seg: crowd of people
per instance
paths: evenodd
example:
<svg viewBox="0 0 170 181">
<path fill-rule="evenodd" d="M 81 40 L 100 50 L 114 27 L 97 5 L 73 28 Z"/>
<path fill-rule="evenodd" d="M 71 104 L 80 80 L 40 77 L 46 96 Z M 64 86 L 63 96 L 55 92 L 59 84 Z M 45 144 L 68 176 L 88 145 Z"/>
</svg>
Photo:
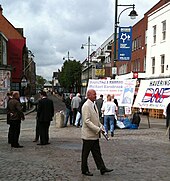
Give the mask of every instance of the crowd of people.
<svg viewBox="0 0 170 181">
<path fill-rule="evenodd" d="M 100 147 L 99 142 L 100 135 L 105 133 L 108 135 L 110 129 L 110 136 L 113 138 L 116 125 L 119 105 L 117 101 L 113 95 L 108 94 L 105 101 L 102 94 L 97 100 L 96 97 L 96 91 L 92 89 L 88 90 L 85 99 L 78 92 L 75 97 L 72 93 L 64 100 L 66 108 L 64 124 L 66 128 L 68 125 L 68 120 L 70 125 L 78 127 L 81 127 L 81 136 L 83 144 L 82 143 L 81 170 L 82 174 L 88 176 L 93 176 L 93 173 L 90 172 L 88 165 L 88 157 L 90 152 L 91 152 L 97 167 L 100 171 L 101 175 L 114 170 L 112 169 L 108 169 L 105 165 L 101 155 Z M 36 128 L 36 132 L 34 142 L 38 142 L 37 145 L 46 145 L 50 144 L 49 139 L 49 130 L 50 124 L 53 119 L 54 115 L 54 105 L 52 100 L 47 97 L 47 93 L 44 91 L 40 91 L 40 97 L 37 102 Z M 7 124 L 9 124 L 8 139 L 8 143 L 11 144 L 11 148 L 22 148 L 23 146 L 19 144 L 19 140 L 21 123 L 25 118 L 23 111 L 22 105 L 20 99 L 20 95 L 18 91 L 14 91 L 7 94 L 8 98 L 7 105 Z M 168 121 L 169 124 L 169 121 L 170 114 L 169 110 L 170 105 L 167 109 Z"/>
<path fill-rule="evenodd" d="M 106 100 L 104 100 L 102 93 L 99 98 L 94 101 L 98 111 L 99 117 L 100 122 L 104 125 L 105 131 L 108 136 L 109 136 L 109 130 L 110 132 L 110 136 L 113 137 L 114 135 L 114 130 L 117 128 L 122 128 L 118 126 L 121 125 L 117 123 L 121 122 L 123 125 L 125 122 L 127 123 L 127 118 L 128 120 L 128 127 L 127 124 L 123 127 L 123 128 L 134 129 L 137 129 L 139 126 L 140 121 L 138 117 L 137 124 L 135 122 L 133 117 L 132 120 L 129 119 L 126 114 L 122 115 L 120 120 L 118 120 L 119 112 L 119 107 L 117 99 L 116 100 L 114 94 L 108 94 L 106 98 Z M 64 127 L 67 127 L 68 125 L 68 119 L 71 126 L 72 125 L 78 127 L 82 127 L 82 107 L 85 102 L 86 102 L 87 98 L 87 97 L 84 98 L 83 99 L 79 92 L 74 97 L 72 93 L 70 93 L 70 95 L 64 100 L 66 108 L 65 114 Z"/>
</svg>

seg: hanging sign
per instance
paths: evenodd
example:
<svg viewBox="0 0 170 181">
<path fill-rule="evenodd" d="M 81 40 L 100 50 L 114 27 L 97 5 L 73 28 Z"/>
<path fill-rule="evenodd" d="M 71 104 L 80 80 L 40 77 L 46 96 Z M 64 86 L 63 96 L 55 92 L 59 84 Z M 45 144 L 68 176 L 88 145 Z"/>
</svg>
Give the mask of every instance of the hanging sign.
<svg viewBox="0 0 170 181">
<path fill-rule="evenodd" d="M 118 61 L 129 61 L 131 60 L 132 44 L 132 27 L 119 27 L 119 31 L 118 46 Z"/>
</svg>

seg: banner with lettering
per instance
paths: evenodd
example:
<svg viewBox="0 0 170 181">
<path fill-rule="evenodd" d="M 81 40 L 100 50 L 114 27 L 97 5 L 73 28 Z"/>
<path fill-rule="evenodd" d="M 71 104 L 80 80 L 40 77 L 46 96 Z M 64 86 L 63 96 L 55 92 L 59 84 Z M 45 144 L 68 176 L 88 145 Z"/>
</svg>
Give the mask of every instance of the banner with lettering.
<svg viewBox="0 0 170 181">
<path fill-rule="evenodd" d="M 170 101 L 170 78 L 162 78 L 164 79 L 159 79 L 141 80 L 141 81 L 138 93 L 134 103 L 133 107 L 145 108 L 158 109 L 165 109 L 167 105 Z"/>
<path fill-rule="evenodd" d="M 89 89 L 93 89 L 96 91 L 97 97 L 98 98 L 102 93 L 102 96 L 103 94 L 105 101 L 108 94 L 114 94 L 115 98 L 118 100 L 119 106 L 132 106 L 133 101 L 134 97 L 135 87 L 136 83 L 136 79 L 118 80 L 106 80 L 94 79 L 90 79 L 89 81 L 87 90 Z"/>
</svg>

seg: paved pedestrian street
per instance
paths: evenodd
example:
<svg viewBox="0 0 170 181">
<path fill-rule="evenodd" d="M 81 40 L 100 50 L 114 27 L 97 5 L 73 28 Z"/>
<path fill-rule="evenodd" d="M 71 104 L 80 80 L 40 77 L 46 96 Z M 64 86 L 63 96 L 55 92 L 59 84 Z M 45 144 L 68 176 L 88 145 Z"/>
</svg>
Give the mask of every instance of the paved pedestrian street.
<svg viewBox="0 0 170 181">
<path fill-rule="evenodd" d="M 54 120 L 50 129 L 50 145 L 40 146 L 33 142 L 35 131 L 35 113 L 26 116 L 26 120 L 22 124 L 20 140 L 20 144 L 24 146 L 24 148 L 15 148 L 11 149 L 10 145 L 7 142 L 7 136 L 8 126 L 5 121 L 0 120 L 0 181 L 90 181 L 88 180 L 97 181 L 151 181 L 170 181 L 170 174 L 169 170 L 170 166 L 170 142 L 166 133 L 165 122 L 164 120 L 150 119 L 151 124 L 151 128 L 148 128 L 147 122 L 145 118 L 142 118 L 139 130 L 124 130 L 116 129 L 114 137 L 107 141 L 102 137 L 100 141 L 102 155 L 106 165 L 109 168 L 114 168 L 113 172 L 103 175 L 98 171 L 92 158 L 92 156 L 89 157 L 89 166 L 90 170 L 94 175 L 91 177 L 83 176 L 80 169 L 81 163 L 81 148 L 82 144 L 80 136 L 81 128 L 78 128 L 69 126 L 65 128 L 56 128 Z"/>
</svg>

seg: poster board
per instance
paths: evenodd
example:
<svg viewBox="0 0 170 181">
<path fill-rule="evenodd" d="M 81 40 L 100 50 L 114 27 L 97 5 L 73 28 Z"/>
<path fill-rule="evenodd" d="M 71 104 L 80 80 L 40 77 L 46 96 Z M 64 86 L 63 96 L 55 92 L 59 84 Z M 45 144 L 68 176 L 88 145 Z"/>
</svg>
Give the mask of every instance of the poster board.
<svg viewBox="0 0 170 181">
<path fill-rule="evenodd" d="M 170 102 L 170 78 L 161 78 L 163 79 L 159 79 L 141 80 L 141 81 L 138 93 L 134 103 L 133 107 L 141 108 L 156 109 L 166 109 L 167 104 Z"/>
<path fill-rule="evenodd" d="M 90 79 L 88 85 L 87 90 L 92 89 L 93 89 L 96 91 L 97 97 L 98 99 L 101 94 L 102 94 L 105 100 L 106 100 L 107 95 L 110 94 L 110 95 L 114 94 L 115 100 L 116 98 L 120 106 L 126 106 L 131 107 L 133 102 L 134 95 L 136 82 L 136 79 L 117 80 L 112 80 Z"/>
</svg>

